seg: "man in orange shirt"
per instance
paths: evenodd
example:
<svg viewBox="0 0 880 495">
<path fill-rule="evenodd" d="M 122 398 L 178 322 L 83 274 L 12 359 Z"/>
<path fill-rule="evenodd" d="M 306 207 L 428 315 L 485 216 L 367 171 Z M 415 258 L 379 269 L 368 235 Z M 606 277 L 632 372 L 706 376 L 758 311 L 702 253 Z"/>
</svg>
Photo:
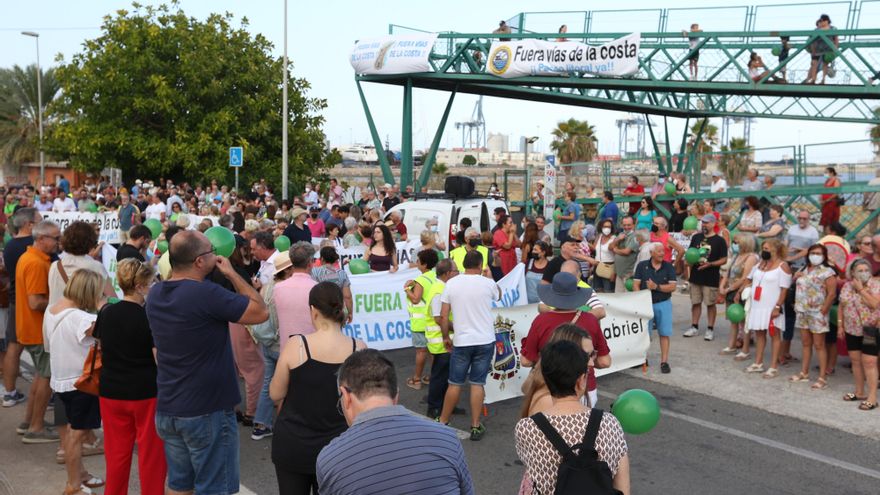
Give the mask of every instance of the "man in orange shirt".
<svg viewBox="0 0 880 495">
<path fill-rule="evenodd" d="M 57 252 L 60 238 L 60 229 L 53 221 L 43 221 L 34 226 L 32 233 L 34 242 L 20 258 L 16 267 L 16 338 L 32 358 L 35 369 L 34 380 L 30 389 L 24 421 L 16 430 L 22 435 L 22 443 L 31 444 L 56 442 L 60 439 L 58 433 L 45 427 L 43 419 L 51 393 L 49 382 L 51 374 L 48 353 L 44 347 L 42 328 L 44 313 L 48 304 L 49 292 L 48 278 L 51 255 Z"/>
</svg>

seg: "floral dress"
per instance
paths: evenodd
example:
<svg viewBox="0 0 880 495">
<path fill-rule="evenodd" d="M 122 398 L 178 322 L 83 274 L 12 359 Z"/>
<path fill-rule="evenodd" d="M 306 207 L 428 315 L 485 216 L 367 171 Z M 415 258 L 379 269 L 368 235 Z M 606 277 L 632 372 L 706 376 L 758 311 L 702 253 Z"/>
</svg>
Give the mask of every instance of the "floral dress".
<svg viewBox="0 0 880 495">
<path fill-rule="evenodd" d="M 827 294 L 825 284 L 828 279 L 836 276 L 834 270 L 824 265 L 809 267 L 803 270 L 796 282 L 796 292 L 794 308 L 796 316 L 795 329 L 806 330 L 816 334 L 829 332 L 829 324 L 828 315 L 823 315 L 821 309 L 825 302 Z"/>
<path fill-rule="evenodd" d="M 754 229 L 755 232 L 762 227 L 763 222 L 761 212 L 757 210 L 746 210 L 742 215 L 741 219 L 739 223 L 740 227 L 746 227 L 750 229 Z"/>
<path fill-rule="evenodd" d="M 843 325 L 845 333 L 855 337 L 859 337 L 863 336 L 863 326 L 876 326 L 880 317 L 880 312 L 872 310 L 865 304 L 862 298 L 854 289 L 850 280 L 842 288 L 839 298 L 840 303 L 843 304 Z M 880 294 L 880 279 L 873 277 L 865 285 L 870 293 L 876 295 Z"/>
</svg>

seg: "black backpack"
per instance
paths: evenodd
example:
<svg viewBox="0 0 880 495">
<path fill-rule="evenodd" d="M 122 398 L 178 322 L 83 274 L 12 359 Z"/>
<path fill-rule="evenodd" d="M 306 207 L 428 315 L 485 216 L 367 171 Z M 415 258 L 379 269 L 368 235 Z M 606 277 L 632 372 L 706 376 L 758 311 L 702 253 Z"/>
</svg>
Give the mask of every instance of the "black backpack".
<svg viewBox="0 0 880 495">
<path fill-rule="evenodd" d="M 620 491 L 613 488 L 613 481 L 610 469 L 606 463 L 599 460 L 595 445 L 603 414 L 601 409 L 592 409 L 582 443 L 569 447 L 565 441 L 541 412 L 530 417 L 562 457 L 562 461 L 558 469 L 555 495 L 595 494 L 622 495 Z M 577 454 L 573 451 L 577 448 Z"/>
</svg>

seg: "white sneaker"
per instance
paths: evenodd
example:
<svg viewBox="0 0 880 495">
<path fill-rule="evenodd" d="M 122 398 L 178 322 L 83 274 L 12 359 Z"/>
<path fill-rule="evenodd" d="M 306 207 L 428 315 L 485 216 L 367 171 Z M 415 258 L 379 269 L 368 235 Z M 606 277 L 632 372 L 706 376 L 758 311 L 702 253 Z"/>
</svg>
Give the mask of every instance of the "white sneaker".
<svg viewBox="0 0 880 495">
<path fill-rule="evenodd" d="M 691 327 L 683 333 L 683 337 L 693 337 L 698 335 L 699 334 L 699 330 L 697 328 Z"/>
<path fill-rule="evenodd" d="M 704 340 L 706 341 L 710 341 L 714 340 L 714 331 L 712 330 L 707 330 L 704 336 Z"/>
</svg>

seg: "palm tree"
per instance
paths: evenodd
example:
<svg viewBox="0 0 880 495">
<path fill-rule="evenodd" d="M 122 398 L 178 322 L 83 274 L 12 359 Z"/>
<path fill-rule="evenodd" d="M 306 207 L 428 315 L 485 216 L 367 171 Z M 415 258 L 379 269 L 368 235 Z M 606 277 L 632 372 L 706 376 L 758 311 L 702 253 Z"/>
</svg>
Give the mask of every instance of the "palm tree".
<svg viewBox="0 0 880 495">
<path fill-rule="evenodd" d="M 594 127 L 587 122 L 571 118 L 567 121 L 558 123 L 558 127 L 551 132 L 554 138 L 550 145 L 551 150 L 555 152 L 561 164 L 567 164 L 577 162 L 590 162 L 597 153 L 597 146 L 598 140 L 596 136 Z M 567 176 L 569 171 L 567 166 L 566 171 Z"/>
<path fill-rule="evenodd" d="M 708 118 L 704 118 L 697 121 L 691 128 L 687 148 L 689 152 L 693 151 L 695 155 L 699 156 L 701 170 L 706 169 L 708 162 L 708 155 L 714 151 L 714 147 L 718 145 L 718 127 L 710 123 Z M 701 134 L 699 143 L 695 144 L 698 134 Z M 699 131 L 703 128 L 701 133 Z"/>
<path fill-rule="evenodd" d="M 880 157 L 880 124 L 875 124 L 869 131 L 869 136 L 872 141 L 873 148 L 876 156 Z M 875 118 L 880 119 L 880 107 L 876 107 L 873 111 Z"/>
<path fill-rule="evenodd" d="M 434 164 L 431 170 L 431 176 L 428 180 L 428 185 L 430 189 L 438 189 L 442 190 L 445 179 L 449 172 L 448 166 L 444 163 L 440 162 Z"/>
<path fill-rule="evenodd" d="M 725 176 L 729 183 L 739 184 L 744 177 L 752 161 L 753 148 L 748 145 L 745 138 L 731 138 L 728 146 L 723 144 L 721 148 L 722 154 L 719 161 L 719 169 Z"/>
<path fill-rule="evenodd" d="M 20 164 L 29 161 L 35 161 L 39 155 L 39 118 L 37 90 L 37 65 L 31 65 L 24 69 L 16 65 L 11 69 L 0 69 L 0 163 Z M 54 75 L 54 68 L 42 71 L 41 75 L 44 133 L 51 119 L 47 117 L 46 109 L 59 92 L 60 87 Z"/>
</svg>

